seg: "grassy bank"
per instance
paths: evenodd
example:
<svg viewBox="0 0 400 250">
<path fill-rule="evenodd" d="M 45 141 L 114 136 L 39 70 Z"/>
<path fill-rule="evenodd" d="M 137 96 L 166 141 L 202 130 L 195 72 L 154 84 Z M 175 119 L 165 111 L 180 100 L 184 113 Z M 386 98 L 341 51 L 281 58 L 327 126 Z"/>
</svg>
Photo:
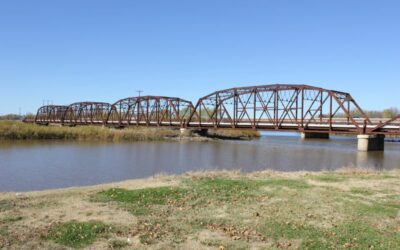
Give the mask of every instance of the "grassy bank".
<svg viewBox="0 0 400 250">
<path fill-rule="evenodd" d="M 58 126 L 45 126 L 27 123 L 8 121 L 0 121 L 0 139 L 19 140 L 46 140 L 50 139 L 65 140 L 90 140 L 113 141 L 143 141 L 162 140 L 168 137 L 175 137 L 179 135 L 179 131 L 170 129 L 144 128 L 143 127 L 123 129 L 116 129 L 98 126 L 78 126 L 74 127 Z"/>
<path fill-rule="evenodd" d="M 228 172 L 188 174 L 176 177 L 163 176 L 147 179 L 83 188 L 17 194 L 11 193 L 0 194 L 0 247 L 15 249 L 25 248 L 42 249 L 84 248 L 99 249 L 290 249 L 400 249 L 400 171 L 372 172 L 352 170 L 344 170 L 337 172 L 315 173 L 283 173 L 269 172 L 246 174 Z"/>
<path fill-rule="evenodd" d="M 213 130 L 215 129 L 210 129 L 207 133 L 209 137 L 214 138 L 221 139 L 225 139 L 229 140 L 230 139 L 235 139 L 248 140 L 258 138 L 261 136 L 259 132 L 260 131 L 247 129 L 248 130 L 242 129 L 221 129 Z"/>
<path fill-rule="evenodd" d="M 50 139 L 63 140 L 88 140 L 111 141 L 155 141 L 178 138 L 180 137 L 180 131 L 177 129 L 164 128 L 146 127 L 133 127 L 122 129 L 116 129 L 98 126 L 78 126 L 74 127 L 58 126 L 45 126 L 28 123 L 24 123 L 15 121 L 0 121 L 0 139 L 7 140 L 46 140 Z M 255 131 L 237 130 L 233 131 L 229 130 L 219 130 L 212 134 L 211 138 L 230 139 L 250 139 L 259 137 L 259 133 Z M 198 137 L 195 133 L 192 138 Z"/>
</svg>

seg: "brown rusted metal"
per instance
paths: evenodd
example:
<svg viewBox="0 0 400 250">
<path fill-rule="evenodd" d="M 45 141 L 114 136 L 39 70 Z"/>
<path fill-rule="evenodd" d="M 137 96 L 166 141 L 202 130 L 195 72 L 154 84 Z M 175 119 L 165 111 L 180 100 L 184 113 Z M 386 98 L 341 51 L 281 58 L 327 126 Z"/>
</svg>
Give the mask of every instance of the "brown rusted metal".
<svg viewBox="0 0 400 250">
<path fill-rule="evenodd" d="M 66 110 L 67 110 L 68 106 L 56 105 L 46 105 L 39 108 L 35 117 L 35 118 L 34 122 L 38 124 L 47 125 L 50 123 L 61 123 L 63 117 Z"/>
<path fill-rule="evenodd" d="M 102 102 L 89 102 L 79 102 L 69 105 L 65 112 L 61 122 L 64 125 L 72 126 L 81 125 L 104 125 L 107 120 L 108 114 L 111 108 L 111 104 Z"/>
<path fill-rule="evenodd" d="M 113 104 L 98 102 L 80 102 L 65 106 L 50 105 L 41 107 L 38 111 L 34 122 L 40 124 L 59 123 L 72 126 L 78 125 L 93 124 L 121 127 L 136 125 L 137 126 L 154 126 L 185 127 L 202 129 L 213 128 L 219 129 L 230 128 L 304 132 L 314 133 L 379 134 L 400 135 L 400 117 L 382 121 L 369 118 L 349 93 L 331 90 L 305 85 L 274 84 L 226 89 L 214 92 L 199 99 L 195 106 L 189 101 L 175 97 L 155 96 L 141 96 L 122 99 Z"/>
<path fill-rule="evenodd" d="M 368 133 L 373 134 L 373 133 L 386 134 L 391 135 L 389 134 L 394 134 L 396 131 L 397 129 L 397 134 L 400 134 L 400 115 L 381 123 L 383 122 L 379 122 L 379 124 L 374 128 L 369 131 L 368 132 Z"/>
<path fill-rule="evenodd" d="M 357 133 L 363 128 L 352 114 L 352 111 L 360 114 L 368 123 L 372 123 L 355 101 L 350 94 L 306 85 L 291 85 L 275 84 L 273 85 L 268 85 L 234 88 L 218 91 L 199 99 L 191 116 L 188 126 L 193 127 L 244 128 L 260 129 L 271 130 L 324 131 L 331 133 L 342 132 L 340 128 L 334 128 L 333 124 L 338 122 L 344 125 L 354 125 L 347 128 L 350 132 Z"/>
<path fill-rule="evenodd" d="M 156 96 L 140 96 L 138 97 L 131 97 L 122 99 L 113 104 L 107 119 L 107 124 L 121 127 L 133 125 L 160 126 L 166 126 L 185 127 L 188 119 L 194 108 L 192 103 L 189 101 L 174 97 Z"/>
</svg>

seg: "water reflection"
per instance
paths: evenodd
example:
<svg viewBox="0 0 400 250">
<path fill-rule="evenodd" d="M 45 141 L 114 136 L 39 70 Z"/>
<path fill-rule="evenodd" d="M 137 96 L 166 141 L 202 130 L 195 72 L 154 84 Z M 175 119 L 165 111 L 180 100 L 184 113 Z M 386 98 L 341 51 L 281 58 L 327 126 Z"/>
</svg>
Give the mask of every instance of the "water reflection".
<svg viewBox="0 0 400 250">
<path fill-rule="evenodd" d="M 379 170 L 383 170 L 385 165 L 385 160 L 385 156 L 384 152 L 357 152 L 357 166 L 362 166 L 366 168 L 369 168 Z M 388 158 L 390 158 L 390 156 L 386 156 Z"/>
<path fill-rule="evenodd" d="M 329 140 L 301 140 L 298 136 L 285 135 L 273 136 L 267 135 L 256 141 L 188 142 L 155 142 L 122 144 L 98 143 L 35 142 L 0 142 L 0 191 L 21 191 L 87 185 L 151 176 L 160 173 L 177 174 L 189 171 L 223 169 L 240 169 L 244 171 L 253 171 L 270 169 L 285 171 L 310 170 L 308 171 L 331 170 L 347 166 L 386 169 L 400 168 L 400 143 L 386 143 L 385 152 L 356 152 L 356 139 L 336 137 Z"/>
</svg>

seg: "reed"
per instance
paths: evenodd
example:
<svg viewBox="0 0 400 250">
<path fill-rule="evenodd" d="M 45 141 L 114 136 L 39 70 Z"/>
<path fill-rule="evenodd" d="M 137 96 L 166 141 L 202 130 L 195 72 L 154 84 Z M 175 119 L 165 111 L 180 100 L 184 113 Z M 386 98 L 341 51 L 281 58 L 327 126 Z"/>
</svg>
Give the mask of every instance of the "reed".
<svg viewBox="0 0 400 250">
<path fill-rule="evenodd" d="M 134 127 L 123 129 L 118 129 L 96 126 L 80 126 L 74 127 L 52 126 L 47 126 L 11 121 L 0 121 L 0 139 L 13 140 L 48 140 L 52 139 L 61 140 L 90 140 L 113 141 L 150 141 L 163 140 L 168 137 L 175 137 L 179 135 L 179 131 L 171 129 L 161 128 L 156 128 Z"/>
<path fill-rule="evenodd" d="M 208 136 L 221 139 L 236 139 L 247 140 L 259 138 L 261 136 L 259 131 L 255 130 L 245 129 L 218 129 L 216 130 L 212 129 L 207 132 Z"/>
</svg>

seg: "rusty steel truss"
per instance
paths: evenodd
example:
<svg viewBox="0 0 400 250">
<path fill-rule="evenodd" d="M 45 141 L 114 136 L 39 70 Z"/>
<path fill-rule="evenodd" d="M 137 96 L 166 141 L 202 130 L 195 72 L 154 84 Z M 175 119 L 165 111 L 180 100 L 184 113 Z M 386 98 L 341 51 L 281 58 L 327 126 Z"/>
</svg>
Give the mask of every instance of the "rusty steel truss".
<svg viewBox="0 0 400 250">
<path fill-rule="evenodd" d="M 373 134 L 379 134 L 396 135 L 400 135 L 400 115 L 398 116 L 397 116 L 384 122 L 379 121 L 378 124 L 368 131 L 368 133 Z"/>
<path fill-rule="evenodd" d="M 102 102 L 78 102 L 72 104 L 68 106 L 65 112 L 61 121 L 62 125 L 74 126 L 77 125 L 103 125 L 107 122 L 107 118 L 109 113 L 111 109 L 111 104 Z"/>
<path fill-rule="evenodd" d="M 195 106 L 189 101 L 174 97 L 156 96 L 141 96 L 122 99 L 113 104 L 98 102 L 80 102 L 65 106 L 50 105 L 41 107 L 38 111 L 34 122 L 40 124 L 59 123 L 70 126 L 81 125 L 105 125 L 118 127 L 133 126 L 165 126 L 183 128 L 195 128 L 202 129 L 213 128 L 218 129 L 231 128 L 303 132 L 318 133 L 380 134 L 395 135 L 400 135 L 400 116 L 389 120 L 375 119 L 370 119 L 360 107 L 352 96 L 348 93 L 304 85 L 273 84 L 267 85 L 233 88 L 217 91 L 199 99 Z"/>
<path fill-rule="evenodd" d="M 182 127 L 186 126 L 187 121 L 194 109 L 193 104 L 189 101 L 174 97 L 156 96 L 142 96 L 138 97 L 133 97 L 122 99 L 113 104 L 107 119 L 107 124 L 121 126 L 137 125 L 156 126 L 171 126 Z"/>
<path fill-rule="evenodd" d="M 67 110 L 68 106 L 54 105 L 47 105 L 40 107 L 37 112 L 34 122 L 38 124 L 47 125 L 50 123 L 61 123 L 66 110 Z"/>
<path fill-rule="evenodd" d="M 218 91 L 199 99 L 195 107 L 195 112 L 192 113 L 190 126 L 217 128 L 246 128 L 270 130 L 285 130 L 305 132 L 325 132 L 332 133 L 336 132 L 347 133 L 359 133 L 366 132 L 367 125 L 372 123 L 350 94 L 342 92 L 329 90 L 306 85 L 287 85 L 278 84 L 274 85 L 255 86 L 239 88 L 235 88 Z"/>
</svg>

